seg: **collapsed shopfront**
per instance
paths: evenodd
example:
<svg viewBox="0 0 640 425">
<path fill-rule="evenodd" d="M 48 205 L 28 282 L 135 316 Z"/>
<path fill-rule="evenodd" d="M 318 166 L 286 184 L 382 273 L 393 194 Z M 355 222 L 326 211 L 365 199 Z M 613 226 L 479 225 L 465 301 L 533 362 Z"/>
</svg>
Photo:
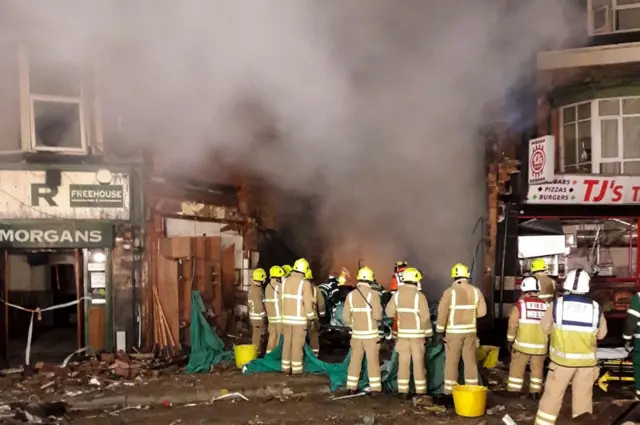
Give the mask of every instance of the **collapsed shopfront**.
<svg viewBox="0 0 640 425">
<path fill-rule="evenodd" d="M 42 167 L 25 169 L 0 169 L 0 188 L 2 203 L 0 214 L 0 241 L 1 257 L 0 289 L 3 301 L 3 312 L 0 316 L 0 355 L 10 364 L 32 364 L 38 361 L 60 361 L 77 349 L 88 346 L 96 350 L 126 349 L 133 330 L 134 307 L 131 294 L 123 298 L 122 280 L 130 293 L 137 279 L 136 264 L 126 266 L 128 279 L 122 279 L 123 260 L 135 263 L 135 244 L 130 240 L 135 228 L 131 223 L 130 172 L 86 167 L 60 169 Z"/>
</svg>

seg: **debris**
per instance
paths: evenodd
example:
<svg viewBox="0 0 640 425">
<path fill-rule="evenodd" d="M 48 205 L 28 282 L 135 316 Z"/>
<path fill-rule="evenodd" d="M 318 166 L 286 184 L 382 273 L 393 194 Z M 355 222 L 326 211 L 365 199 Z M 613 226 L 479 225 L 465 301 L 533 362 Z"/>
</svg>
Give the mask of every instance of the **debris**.
<svg viewBox="0 0 640 425">
<path fill-rule="evenodd" d="M 230 398 L 234 398 L 238 397 L 241 398 L 246 401 L 249 401 L 249 399 L 242 394 L 238 392 L 233 392 L 235 393 L 230 393 L 216 397 L 211 400 L 211 402 L 217 401 L 223 399 Z"/>
<path fill-rule="evenodd" d="M 423 410 L 435 413 L 445 413 L 447 412 L 447 408 L 445 406 L 439 405 L 432 405 L 430 406 L 422 406 Z"/>
<path fill-rule="evenodd" d="M 417 396 L 412 399 L 413 406 L 416 407 L 433 405 L 433 399 L 431 396 L 425 395 L 421 395 L 423 396 Z"/>
<path fill-rule="evenodd" d="M 83 394 L 83 391 L 79 390 L 75 391 L 67 391 L 65 392 L 65 396 L 71 398 L 69 397 L 74 397 Z"/>
<path fill-rule="evenodd" d="M 171 402 L 167 400 L 163 400 L 162 403 L 163 406 L 168 408 L 172 407 L 172 403 Z"/>
<path fill-rule="evenodd" d="M 40 386 L 40 389 L 44 390 L 45 389 L 53 386 L 54 384 L 55 386 L 55 381 L 51 381 L 47 383 Z"/>
<path fill-rule="evenodd" d="M 507 425 L 519 425 L 508 415 L 510 414 L 506 414 L 502 419 L 503 422 Z"/>
<path fill-rule="evenodd" d="M 92 377 L 89 381 L 89 383 L 90 385 L 101 386 L 101 382 L 95 377 Z"/>
<path fill-rule="evenodd" d="M 71 359 L 74 355 L 83 353 L 84 352 L 90 352 L 92 356 L 92 357 L 96 358 L 96 355 L 94 351 L 90 346 L 87 346 L 82 348 L 75 351 L 66 357 L 60 366 L 61 368 L 65 368 L 68 364 Z"/>
<path fill-rule="evenodd" d="M 173 421 L 169 424 L 172 425 L 176 425 L 182 422 L 182 419 L 178 419 Z"/>
<path fill-rule="evenodd" d="M 373 425 L 375 421 L 375 415 L 372 413 L 363 416 L 363 421 L 364 425 Z"/>
<path fill-rule="evenodd" d="M 128 406 L 109 413 L 110 415 L 115 416 L 124 411 L 136 409 L 137 410 L 146 410 L 150 409 L 150 406 L 134 405 L 136 406 Z"/>
<path fill-rule="evenodd" d="M 332 397 L 330 400 L 334 401 L 339 400 L 347 399 L 357 397 L 366 395 L 366 392 L 359 392 L 361 393 L 345 395 L 340 397 Z"/>
<path fill-rule="evenodd" d="M 503 405 L 496 405 L 486 410 L 486 414 L 491 415 L 504 411 L 507 408 Z"/>
</svg>

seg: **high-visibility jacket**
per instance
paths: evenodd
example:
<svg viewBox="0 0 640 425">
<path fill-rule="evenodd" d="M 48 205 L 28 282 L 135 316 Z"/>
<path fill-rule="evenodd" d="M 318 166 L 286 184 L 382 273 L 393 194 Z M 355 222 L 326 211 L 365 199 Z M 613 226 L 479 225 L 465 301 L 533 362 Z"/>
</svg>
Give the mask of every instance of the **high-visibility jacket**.
<svg viewBox="0 0 640 425">
<path fill-rule="evenodd" d="M 397 334 L 398 338 L 423 338 L 432 336 L 433 332 L 430 319 L 430 313 L 427 299 L 425 295 L 418 291 L 417 285 L 413 284 L 404 284 L 397 291 L 387 305 L 386 310 L 387 317 L 396 317 L 398 325 Z"/>
<path fill-rule="evenodd" d="M 507 336 L 507 340 L 513 343 L 513 347 L 518 351 L 526 354 L 535 355 L 546 355 L 548 351 L 548 337 L 540 327 L 540 322 L 544 314 L 548 307 L 548 304 L 537 296 L 533 295 L 528 295 L 522 297 L 514 306 L 510 315 Z"/>
<path fill-rule="evenodd" d="M 275 278 L 271 278 L 264 291 L 264 303 L 269 323 L 280 323 L 282 319 L 280 294 L 281 290 L 281 281 Z"/>
<path fill-rule="evenodd" d="M 538 296 L 547 303 L 551 303 L 556 297 L 556 289 L 557 285 L 554 279 L 550 277 L 547 272 L 542 272 L 534 273 L 534 277 L 536 277 L 540 284 L 540 290 Z"/>
<path fill-rule="evenodd" d="M 261 286 L 254 283 L 250 286 L 248 296 L 248 300 L 249 316 L 250 320 L 262 322 L 266 315 L 263 303 L 263 292 Z"/>
<path fill-rule="evenodd" d="M 353 339 L 378 339 L 378 324 L 382 319 L 382 310 L 379 293 L 371 289 L 369 284 L 363 282 L 359 282 L 354 290 L 347 295 L 343 309 L 343 322 L 348 325 L 351 325 Z"/>
<path fill-rule="evenodd" d="M 591 367 L 596 365 L 597 334 L 600 326 L 601 312 L 599 304 L 584 295 L 569 294 L 556 299 L 553 304 L 553 328 L 551 332 L 550 353 L 550 360 L 564 367 Z"/>
<path fill-rule="evenodd" d="M 304 279 L 303 275 L 297 272 L 294 272 L 282 281 L 281 301 L 282 311 L 282 318 L 281 323 L 285 325 L 294 325 L 307 326 L 307 321 L 315 318 L 315 314 L 313 302 L 313 294 L 311 285 L 309 281 Z"/>
<path fill-rule="evenodd" d="M 634 350 L 640 350 L 640 294 L 636 294 L 631 299 L 631 301 L 627 311 L 627 315 L 624 323 L 623 332 L 623 338 L 626 340 L 634 340 Z"/>
<path fill-rule="evenodd" d="M 485 316 L 487 312 L 487 308 L 485 300 L 479 289 L 469 284 L 468 279 L 460 279 L 455 281 L 452 286 L 445 290 L 439 304 L 436 331 L 440 333 L 445 332 L 449 334 L 465 334 L 476 333 L 476 323 L 477 319 Z"/>
<path fill-rule="evenodd" d="M 402 278 L 402 273 L 406 268 L 407 267 L 402 267 L 397 270 L 397 271 L 393 276 L 391 281 L 390 290 L 391 292 L 396 291 L 397 291 L 399 287 L 399 283 L 401 282 Z"/>
<path fill-rule="evenodd" d="M 324 297 L 322 293 L 316 286 L 312 286 L 312 290 L 314 303 L 314 309 L 319 317 L 324 317 L 326 314 L 326 309 Z"/>
</svg>

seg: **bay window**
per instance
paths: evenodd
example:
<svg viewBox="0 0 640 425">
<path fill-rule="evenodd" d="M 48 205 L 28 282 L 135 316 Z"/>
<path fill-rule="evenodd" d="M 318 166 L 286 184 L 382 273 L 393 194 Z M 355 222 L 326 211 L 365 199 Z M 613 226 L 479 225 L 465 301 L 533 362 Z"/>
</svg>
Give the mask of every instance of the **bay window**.
<svg viewBox="0 0 640 425">
<path fill-rule="evenodd" d="M 572 105 L 561 108 L 561 130 L 560 139 L 561 171 L 568 173 L 592 173 L 640 175 L 640 97 L 626 97 L 625 98 L 599 99 Z"/>
</svg>

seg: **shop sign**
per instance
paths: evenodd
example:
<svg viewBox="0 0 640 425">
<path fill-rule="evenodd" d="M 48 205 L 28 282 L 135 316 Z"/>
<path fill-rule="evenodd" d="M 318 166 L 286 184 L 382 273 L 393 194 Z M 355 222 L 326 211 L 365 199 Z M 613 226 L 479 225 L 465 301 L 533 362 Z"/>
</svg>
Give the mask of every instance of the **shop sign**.
<svg viewBox="0 0 640 425">
<path fill-rule="evenodd" d="M 529 152 L 528 179 L 529 185 L 545 183 L 549 183 L 554 180 L 555 150 L 555 140 L 554 136 L 546 136 L 534 139 L 529 141 Z"/>
<path fill-rule="evenodd" d="M 605 205 L 629 205 L 640 204 L 640 176 L 616 176 L 576 175 L 566 174 L 557 176 L 551 183 L 529 186 L 526 203 L 531 204 L 550 204 L 561 205 L 572 204 Z"/>
<path fill-rule="evenodd" d="M 71 208 L 86 207 L 119 208 L 123 208 L 123 187 L 120 185 L 85 185 L 71 184 L 69 187 L 69 196 L 70 204 Z"/>
<path fill-rule="evenodd" d="M 50 248 L 105 248 L 114 246 L 114 226 L 106 223 L 74 222 L 33 221 L 29 222 L 0 223 L 0 248 L 7 248 L 45 249 Z"/>
</svg>

